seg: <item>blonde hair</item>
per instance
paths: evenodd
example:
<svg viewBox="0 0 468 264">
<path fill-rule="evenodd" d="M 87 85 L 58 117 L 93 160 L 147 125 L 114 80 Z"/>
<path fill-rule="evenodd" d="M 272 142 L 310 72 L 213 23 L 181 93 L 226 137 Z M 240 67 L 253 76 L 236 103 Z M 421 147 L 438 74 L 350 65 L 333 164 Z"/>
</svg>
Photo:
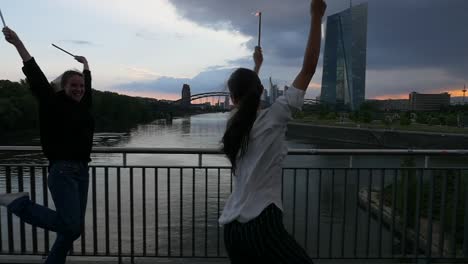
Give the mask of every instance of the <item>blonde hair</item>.
<svg viewBox="0 0 468 264">
<path fill-rule="evenodd" d="M 67 83 L 70 78 L 74 76 L 79 76 L 83 77 L 83 74 L 80 72 L 76 70 L 69 70 L 67 71 L 66 71 L 51 82 L 51 86 L 52 86 L 55 92 L 59 92 L 59 91 L 63 90 Z"/>
</svg>

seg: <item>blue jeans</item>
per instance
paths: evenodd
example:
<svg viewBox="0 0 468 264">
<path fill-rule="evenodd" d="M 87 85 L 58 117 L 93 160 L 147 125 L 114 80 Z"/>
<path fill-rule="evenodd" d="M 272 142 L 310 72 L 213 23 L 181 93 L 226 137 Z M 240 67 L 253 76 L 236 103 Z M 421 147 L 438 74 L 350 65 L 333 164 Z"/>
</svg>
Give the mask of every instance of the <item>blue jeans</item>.
<svg viewBox="0 0 468 264">
<path fill-rule="evenodd" d="M 56 160 L 50 162 L 50 167 L 48 181 L 48 186 L 56 207 L 56 211 L 34 203 L 27 197 L 23 197 L 14 201 L 8 206 L 8 210 L 19 217 L 23 221 L 32 225 L 52 231 L 57 233 L 57 237 L 53 246 L 45 263 L 51 264 L 65 263 L 66 257 L 74 241 L 80 237 L 86 210 L 89 179 L 88 166 L 86 162 Z"/>
</svg>

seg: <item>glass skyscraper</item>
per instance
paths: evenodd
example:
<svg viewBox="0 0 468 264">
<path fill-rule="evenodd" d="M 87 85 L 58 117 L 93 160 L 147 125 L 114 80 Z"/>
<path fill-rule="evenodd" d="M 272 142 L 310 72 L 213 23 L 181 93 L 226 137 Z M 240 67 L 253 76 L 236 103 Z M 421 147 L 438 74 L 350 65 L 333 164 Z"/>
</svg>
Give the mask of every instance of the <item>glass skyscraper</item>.
<svg viewBox="0 0 468 264">
<path fill-rule="evenodd" d="M 367 38 L 367 20 L 368 4 L 364 3 L 328 17 L 326 31 L 325 49 L 321 95 L 321 100 L 326 103 L 336 106 L 340 108 L 343 106 L 351 110 L 357 110 L 365 100 L 366 62 Z"/>
</svg>

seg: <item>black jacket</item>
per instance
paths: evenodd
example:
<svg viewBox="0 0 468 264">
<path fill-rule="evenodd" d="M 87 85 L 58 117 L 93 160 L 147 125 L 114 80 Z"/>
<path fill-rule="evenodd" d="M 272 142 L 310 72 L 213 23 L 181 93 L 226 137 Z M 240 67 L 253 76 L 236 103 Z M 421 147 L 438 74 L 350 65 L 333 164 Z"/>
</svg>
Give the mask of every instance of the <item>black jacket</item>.
<svg viewBox="0 0 468 264">
<path fill-rule="evenodd" d="M 24 63 L 23 71 L 26 76 L 30 87 L 33 93 L 39 102 L 40 137 L 44 154 L 50 160 L 72 160 L 89 162 L 93 142 L 94 124 L 94 120 L 90 111 L 92 103 L 91 78 L 91 74 L 88 69 L 83 72 L 85 84 L 85 93 L 82 99 L 79 103 L 70 98 L 62 91 L 55 93 L 52 87 L 39 67 L 34 58 Z"/>
</svg>

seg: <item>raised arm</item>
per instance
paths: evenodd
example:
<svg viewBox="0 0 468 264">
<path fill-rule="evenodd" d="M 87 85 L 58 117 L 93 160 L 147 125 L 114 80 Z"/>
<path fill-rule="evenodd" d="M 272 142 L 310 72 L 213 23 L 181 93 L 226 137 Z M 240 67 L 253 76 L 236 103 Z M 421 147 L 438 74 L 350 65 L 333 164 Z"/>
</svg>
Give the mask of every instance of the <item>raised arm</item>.
<svg viewBox="0 0 468 264">
<path fill-rule="evenodd" d="M 301 90 L 307 90 L 311 80 L 315 73 L 320 53 L 321 39 L 321 23 L 327 6 L 324 0 L 312 0 L 311 7 L 311 25 L 308 40 L 304 57 L 302 68 L 301 70 L 293 82 L 293 86 Z"/>
<path fill-rule="evenodd" d="M 22 42 L 18 36 L 14 31 L 7 27 L 4 27 L 2 31 L 5 37 L 6 41 L 12 44 L 17 50 L 23 61 L 24 62 L 26 62 L 32 59 L 31 55 L 29 53 Z"/>
<path fill-rule="evenodd" d="M 41 102 L 47 102 L 53 97 L 54 93 L 47 79 L 40 68 L 37 64 L 32 56 L 31 56 L 18 36 L 14 31 L 7 27 L 4 27 L 2 31 L 5 37 L 6 41 L 12 44 L 17 50 L 23 61 L 24 66 L 23 71 L 27 78 L 30 88 L 34 95 L 38 97 Z"/>
<path fill-rule="evenodd" d="M 256 46 L 255 49 L 253 56 L 254 62 L 255 63 L 254 70 L 257 74 L 258 75 L 263 62 L 263 55 L 262 48 L 258 46 Z"/>
<path fill-rule="evenodd" d="M 75 56 L 75 60 L 77 60 L 79 62 L 83 64 L 83 72 L 85 71 L 89 71 L 89 65 L 87 59 L 83 56 Z"/>
<path fill-rule="evenodd" d="M 89 69 L 89 65 L 87 60 L 85 57 L 81 56 L 75 56 L 75 59 L 79 62 L 83 64 L 83 72 L 85 88 L 85 93 L 82 99 L 83 103 L 84 103 L 90 107 L 92 104 L 92 82 L 91 73 Z"/>
</svg>

